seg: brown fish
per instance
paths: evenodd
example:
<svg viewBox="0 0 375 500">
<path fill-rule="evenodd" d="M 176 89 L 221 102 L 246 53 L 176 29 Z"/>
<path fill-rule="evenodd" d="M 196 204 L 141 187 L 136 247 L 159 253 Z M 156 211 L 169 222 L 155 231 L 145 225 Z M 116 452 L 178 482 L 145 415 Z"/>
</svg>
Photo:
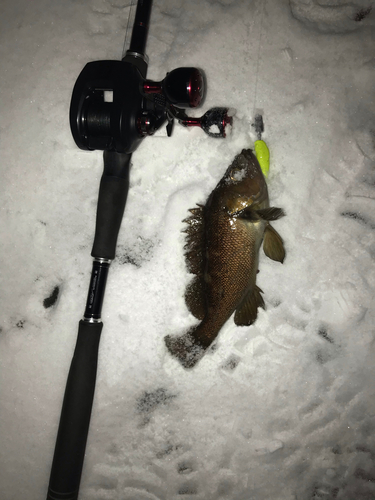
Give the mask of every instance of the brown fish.
<svg viewBox="0 0 375 500">
<path fill-rule="evenodd" d="M 218 184 L 209 197 L 205 205 L 189 210 L 193 214 L 183 222 L 188 222 L 186 250 L 185 254 L 189 271 L 196 275 L 187 288 L 185 295 L 186 303 L 191 313 L 202 322 L 180 337 L 165 336 L 165 342 L 170 353 L 178 359 L 185 368 L 193 367 L 217 336 L 221 328 L 235 310 L 234 322 L 238 325 L 250 325 L 256 320 L 258 307 L 265 307 L 261 292 L 256 283 L 256 275 L 258 271 L 259 251 L 262 241 L 265 254 L 270 258 L 282 263 L 285 257 L 283 241 L 277 232 L 271 226 L 269 221 L 277 220 L 285 214 L 281 208 L 270 208 L 266 181 L 256 157 L 249 148 L 237 155 Z"/>
</svg>

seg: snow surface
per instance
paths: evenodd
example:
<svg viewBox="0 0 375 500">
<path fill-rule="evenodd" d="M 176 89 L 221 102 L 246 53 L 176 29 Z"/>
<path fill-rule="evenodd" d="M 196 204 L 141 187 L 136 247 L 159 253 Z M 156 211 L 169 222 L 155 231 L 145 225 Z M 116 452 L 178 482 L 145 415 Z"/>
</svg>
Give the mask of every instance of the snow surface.
<svg viewBox="0 0 375 500">
<path fill-rule="evenodd" d="M 133 156 L 130 191 L 118 244 L 117 258 L 111 267 L 104 307 L 97 386 L 80 494 L 80 500 L 206 500 L 215 499 L 246 500 L 375 499 L 375 348 L 374 344 L 375 244 L 375 125 L 374 78 L 375 5 L 373 1 L 311 0 L 154 0 L 147 50 L 150 60 L 148 77 L 157 80 L 174 67 L 194 65 L 205 69 L 209 89 L 204 108 L 195 112 L 197 117 L 212 106 L 229 106 L 237 109 L 232 134 L 225 140 L 211 139 L 200 130 L 176 126 L 172 137 L 147 137 Z M 45 499 L 64 388 L 88 287 L 98 186 L 102 170 L 102 153 L 79 151 L 72 139 L 67 118 L 72 88 L 81 69 L 90 60 L 121 58 L 130 2 L 123 0 L 2 0 L 0 22 L 1 150 L 1 335 L 0 499 Z M 182 333 L 195 321 L 186 308 L 182 294 L 189 280 L 183 256 L 183 223 L 189 208 L 205 200 L 237 153 L 253 144 L 252 119 L 259 108 L 263 113 L 271 159 L 269 190 L 272 205 L 284 208 L 288 216 L 273 224 L 285 240 L 287 256 L 284 266 L 261 256 L 258 284 L 264 291 L 267 308 L 252 327 L 236 327 L 231 318 L 220 333 L 216 348 L 188 372 L 166 352 L 163 336 Z M 46 301 L 55 292 L 56 303 Z"/>
</svg>

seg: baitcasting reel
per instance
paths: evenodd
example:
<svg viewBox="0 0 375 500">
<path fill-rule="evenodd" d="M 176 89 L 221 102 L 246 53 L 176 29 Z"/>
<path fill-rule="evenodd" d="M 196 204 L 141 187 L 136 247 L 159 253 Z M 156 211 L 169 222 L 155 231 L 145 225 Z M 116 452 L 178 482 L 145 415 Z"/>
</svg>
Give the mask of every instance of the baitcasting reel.
<svg viewBox="0 0 375 500">
<path fill-rule="evenodd" d="M 169 72 L 162 81 L 156 82 L 146 79 L 147 61 L 128 52 L 122 61 L 98 61 L 87 63 L 77 80 L 73 91 L 70 110 L 70 123 L 73 136 L 78 147 L 85 150 L 111 150 L 120 153 L 133 153 L 143 138 L 148 135 L 152 135 L 167 121 L 167 135 L 171 136 L 175 119 L 184 126 L 200 126 L 210 137 L 226 137 L 225 129 L 228 124 L 232 124 L 232 119 L 228 114 L 228 108 L 214 107 L 199 118 L 192 118 L 185 113 L 184 109 L 198 107 L 203 103 L 205 95 L 205 76 L 201 70 L 191 67 L 182 67 Z"/>
</svg>

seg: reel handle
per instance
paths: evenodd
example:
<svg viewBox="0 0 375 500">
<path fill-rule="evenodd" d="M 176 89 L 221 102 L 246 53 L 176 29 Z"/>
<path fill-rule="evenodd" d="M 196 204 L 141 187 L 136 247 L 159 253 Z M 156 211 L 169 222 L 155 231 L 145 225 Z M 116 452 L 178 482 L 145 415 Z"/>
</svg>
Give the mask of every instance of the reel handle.
<svg viewBox="0 0 375 500">
<path fill-rule="evenodd" d="M 226 128 L 228 125 L 232 125 L 233 121 L 232 116 L 230 116 L 228 108 L 216 107 L 209 110 L 201 117 L 197 118 L 185 116 L 177 117 L 182 125 L 189 127 L 192 126 L 198 126 L 202 128 L 205 132 L 205 133 L 211 137 L 220 138 L 226 138 Z"/>
</svg>

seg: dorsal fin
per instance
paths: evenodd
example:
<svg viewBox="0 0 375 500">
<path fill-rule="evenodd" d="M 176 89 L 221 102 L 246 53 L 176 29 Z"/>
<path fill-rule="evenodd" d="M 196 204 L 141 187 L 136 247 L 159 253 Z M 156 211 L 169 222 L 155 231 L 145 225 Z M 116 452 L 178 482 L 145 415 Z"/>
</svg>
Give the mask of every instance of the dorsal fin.
<svg viewBox="0 0 375 500">
<path fill-rule="evenodd" d="M 185 257 L 188 270 L 192 273 L 198 275 L 203 274 L 203 262 L 204 240 L 204 207 L 198 204 L 198 208 L 195 208 L 188 210 L 193 214 L 182 221 L 187 223 L 188 227 L 183 231 L 187 233 L 185 248 Z"/>
<path fill-rule="evenodd" d="M 188 308 L 191 313 L 199 320 L 203 320 L 206 314 L 207 310 L 207 305 L 206 307 L 204 284 L 203 280 L 202 275 L 196 275 L 193 279 L 188 285 L 186 289 L 185 296 L 185 301 Z"/>
<path fill-rule="evenodd" d="M 188 270 L 197 276 L 188 284 L 185 294 L 185 302 L 190 312 L 198 319 L 202 320 L 206 313 L 205 293 L 203 276 L 204 258 L 204 206 L 198 204 L 198 208 L 190 209 L 192 215 L 184 220 L 189 226 L 183 231 L 187 233 L 185 248 L 185 257 Z"/>
</svg>

